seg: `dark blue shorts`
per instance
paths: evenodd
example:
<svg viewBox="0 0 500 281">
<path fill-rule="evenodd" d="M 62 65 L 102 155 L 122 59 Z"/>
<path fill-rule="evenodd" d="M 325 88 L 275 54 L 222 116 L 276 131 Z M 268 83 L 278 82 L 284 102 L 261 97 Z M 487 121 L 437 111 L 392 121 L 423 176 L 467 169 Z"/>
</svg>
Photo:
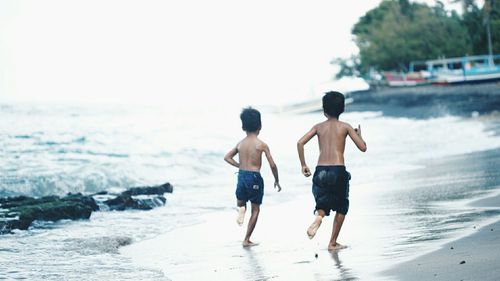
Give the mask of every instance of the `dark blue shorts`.
<svg viewBox="0 0 500 281">
<path fill-rule="evenodd" d="M 252 203 L 262 205 L 262 201 L 264 192 L 264 183 L 262 178 L 259 172 L 248 171 L 244 170 L 239 170 L 238 175 L 238 181 L 236 190 L 235 194 L 237 199 L 244 202 L 250 201 Z"/>
<path fill-rule="evenodd" d="M 345 166 L 341 165 L 336 166 L 317 166 L 312 181 L 313 181 L 312 192 L 314 196 L 316 204 L 315 211 L 319 209 L 323 210 L 328 217 L 331 210 L 346 215 L 349 208 L 349 181 L 351 177 L 349 172 L 346 171 Z"/>
</svg>

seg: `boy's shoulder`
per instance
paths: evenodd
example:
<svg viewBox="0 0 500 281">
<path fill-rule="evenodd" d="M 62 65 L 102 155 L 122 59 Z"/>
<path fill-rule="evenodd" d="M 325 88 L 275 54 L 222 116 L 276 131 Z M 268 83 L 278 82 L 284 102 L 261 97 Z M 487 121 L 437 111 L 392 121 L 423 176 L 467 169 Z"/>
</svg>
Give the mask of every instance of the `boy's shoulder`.
<svg viewBox="0 0 500 281">
<path fill-rule="evenodd" d="M 258 138 L 253 138 L 245 137 L 239 141 L 237 145 L 238 147 L 243 143 L 253 143 L 255 144 L 257 148 L 262 147 L 266 147 L 267 145 L 263 140 L 257 137 Z"/>
<path fill-rule="evenodd" d="M 262 139 L 258 138 L 256 138 L 256 141 L 257 145 L 258 145 L 262 147 L 266 147 L 267 145 Z"/>
<path fill-rule="evenodd" d="M 348 122 L 342 121 L 339 120 L 340 124 L 343 126 L 349 128 L 347 127 L 352 127 Z"/>
<path fill-rule="evenodd" d="M 328 126 L 328 125 L 330 121 L 328 120 L 326 120 L 316 124 L 313 128 L 317 130 L 321 128 L 321 127 Z M 348 122 L 340 121 L 341 120 L 336 120 L 340 126 L 342 128 L 347 130 L 352 127 Z"/>
<path fill-rule="evenodd" d="M 314 125 L 313 128 L 318 128 L 327 124 L 331 121 L 328 120 L 323 120 L 325 121 L 322 121 Z M 348 123 L 340 120 L 336 120 L 336 122 L 338 122 L 341 126 L 345 126 L 349 127 L 352 126 Z"/>
</svg>

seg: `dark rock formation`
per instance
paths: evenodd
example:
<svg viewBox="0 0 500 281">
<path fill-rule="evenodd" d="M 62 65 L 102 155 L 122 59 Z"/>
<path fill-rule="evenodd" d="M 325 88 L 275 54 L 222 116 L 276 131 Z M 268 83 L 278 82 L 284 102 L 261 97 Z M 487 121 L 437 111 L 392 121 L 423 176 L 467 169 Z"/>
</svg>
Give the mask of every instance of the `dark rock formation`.
<svg viewBox="0 0 500 281">
<path fill-rule="evenodd" d="M 93 211 L 102 210 L 98 205 L 105 206 L 105 210 L 114 210 L 121 211 L 129 209 L 149 210 L 155 207 L 163 206 L 166 202 L 166 198 L 162 194 L 173 192 L 173 187 L 168 182 L 162 185 L 147 187 L 137 187 L 131 188 L 119 194 L 109 194 L 105 191 L 99 192 L 92 195 L 72 194 L 70 193 L 63 197 L 55 196 L 49 196 L 38 198 L 23 196 L 0 198 L 0 234 L 10 233 L 14 229 L 27 230 L 34 220 L 49 221 L 56 221 L 64 219 L 69 219 L 73 220 L 82 219 L 88 219 Z M 99 196 L 107 196 L 105 200 L 98 200 Z"/>
<path fill-rule="evenodd" d="M 173 186 L 169 183 L 165 183 L 165 184 L 157 186 L 147 187 L 137 187 L 131 188 L 126 191 L 125 191 L 121 194 L 128 195 L 153 195 L 151 194 L 161 195 L 165 193 L 172 193 L 173 191 Z"/>
<path fill-rule="evenodd" d="M 121 194 L 114 198 L 103 202 L 108 206 L 110 210 L 122 210 L 131 209 L 148 210 L 158 206 L 164 205 L 166 202 L 166 198 L 160 195 L 152 196 L 154 197 L 140 198 L 136 198 L 128 194 Z"/>
</svg>

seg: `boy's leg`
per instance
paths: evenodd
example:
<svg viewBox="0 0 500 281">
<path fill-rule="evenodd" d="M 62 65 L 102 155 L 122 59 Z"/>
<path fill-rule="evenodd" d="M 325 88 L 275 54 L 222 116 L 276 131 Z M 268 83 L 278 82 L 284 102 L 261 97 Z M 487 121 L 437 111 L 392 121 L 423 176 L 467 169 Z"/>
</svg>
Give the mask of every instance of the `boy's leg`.
<svg viewBox="0 0 500 281">
<path fill-rule="evenodd" d="M 345 214 L 342 214 L 337 212 L 334 219 L 332 233 L 331 239 L 328 248 L 328 250 L 332 251 L 339 250 L 347 247 L 336 242 L 343 223 L 345 218 Z"/>
<path fill-rule="evenodd" d="M 238 212 L 237 220 L 237 224 L 240 226 L 243 224 L 244 220 L 244 218 L 246 210 L 246 202 L 241 200 L 237 200 Z"/>
<path fill-rule="evenodd" d="M 325 211 L 321 209 L 318 209 L 316 212 L 316 216 L 313 222 L 307 230 L 307 234 L 309 238 L 310 239 L 312 239 L 314 237 L 322 222 L 322 220 L 325 215 Z"/>
<path fill-rule="evenodd" d="M 257 245 L 257 244 L 250 241 L 250 237 L 253 232 L 260 212 L 260 205 L 253 203 L 251 203 L 251 215 L 250 219 L 248 223 L 247 232 L 245 238 L 243 242 L 243 246 L 246 247 Z"/>
</svg>

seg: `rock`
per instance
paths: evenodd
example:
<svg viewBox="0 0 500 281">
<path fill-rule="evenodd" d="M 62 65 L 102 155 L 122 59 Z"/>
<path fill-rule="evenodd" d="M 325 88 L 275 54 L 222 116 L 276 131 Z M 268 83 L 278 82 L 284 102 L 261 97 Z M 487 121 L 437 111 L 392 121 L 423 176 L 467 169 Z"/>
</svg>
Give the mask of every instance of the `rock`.
<svg viewBox="0 0 500 281">
<path fill-rule="evenodd" d="M 117 210 L 122 211 L 128 209 L 132 209 L 149 210 L 155 207 L 161 206 L 165 204 L 166 198 L 161 195 L 153 196 L 155 197 L 140 198 L 134 197 L 128 194 L 123 194 L 123 193 L 115 198 L 104 201 L 105 204 L 108 205 L 110 210 Z"/>
<path fill-rule="evenodd" d="M 53 196 L 48 196 L 37 198 L 22 196 L 0 198 L 0 234 L 10 233 L 14 229 L 27 230 L 34 220 L 49 221 L 56 221 L 64 219 L 69 219 L 73 220 L 90 218 L 92 212 L 100 210 L 99 206 L 96 201 L 95 196 L 100 204 L 104 205 L 106 210 L 125 210 L 129 209 L 148 210 L 165 205 L 166 199 L 162 194 L 174 192 L 171 183 L 164 183 L 166 184 L 155 186 L 137 187 L 131 188 L 119 194 L 110 194 L 106 191 L 99 192 L 92 195 L 84 195 L 80 193 L 73 194 L 69 192 L 65 197 Z"/>
<path fill-rule="evenodd" d="M 56 200 L 52 202 L 43 202 L 39 204 L 34 204 L 23 206 L 17 206 L 9 210 L 9 213 L 0 220 L 0 233 L 3 234 L 8 233 L 14 229 L 19 229 L 24 230 L 28 229 L 32 222 L 36 220 L 49 221 L 55 221 L 65 219 L 70 219 L 74 220 L 79 219 L 88 219 L 93 211 L 92 207 L 76 201 Z"/>
<path fill-rule="evenodd" d="M 97 195 L 105 195 L 109 193 L 106 191 L 101 191 L 93 194 L 92 195 L 92 196 Z"/>
<path fill-rule="evenodd" d="M 19 229 L 24 230 L 28 229 L 32 222 L 36 220 L 49 221 L 55 221 L 65 219 L 88 219 L 93 211 L 98 210 L 98 206 L 92 197 L 79 194 L 69 194 L 65 197 L 61 198 L 57 196 L 49 196 L 37 198 L 22 196 L 6 198 L 1 199 L 0 207 L 5 210 L 0 215 L 0 234 L 8 233 L 14 229 Z"/>
<path fill-rule="evenodd" d="M 131 195 L 131 196 L 138 195 L 152 195 L 156 194 L 157 195 L 161 195 L 165 193 L 172 193 L 173 191 L 173 186 L 169 183 L 165 183 L 165 184 L 157 186 L 153 186 L 149 187 L 148 186 L 144 187 L 137 187 L 131 188 L 123 192 L 122 194 Z"/>
<path fill-rule="evenodd" d="M 38 198 L 29 197 L 23 196 L 19 196 L 17 197 L 13 197 L 3 198 L 0 202 L 0 207 L 6 209 L 22 206 L 35 205 L 54 201 L 60 198 L 57 196 L 49 196 Z"/>
<path fill-rule="evenodd" d="M 60 200 L 67 201 L 71 201 L 80 202 L 87 206 L 91 207 L 93 211 L 95 211 L 99 210 L 99 208 L 96 202 L 92 196 L 85 196 L 80 193 L 74 194 L 69 193 L 66 197 L 65 197 Z"/>
<path fill-rule="evenodd" d="M 461 261 L 460 264 L 465 264 L 466 262 L 465 261 Z"/>
</svg>

